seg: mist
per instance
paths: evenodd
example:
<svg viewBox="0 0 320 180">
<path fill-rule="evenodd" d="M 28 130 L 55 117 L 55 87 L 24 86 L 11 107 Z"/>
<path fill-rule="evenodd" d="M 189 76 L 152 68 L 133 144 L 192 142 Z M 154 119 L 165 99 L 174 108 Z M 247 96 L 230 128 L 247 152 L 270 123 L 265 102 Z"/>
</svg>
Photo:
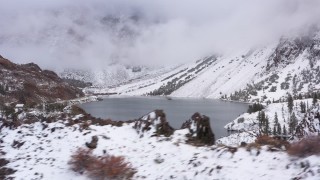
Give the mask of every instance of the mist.
<svg viewBox="0 0 320 180">
<path fill-rule="evenodd" d="M 298 33 L 313 25 L 318 25 L 320 18 L 320 1 L 316 0 L 204 0 L 197 1 L 193 0 L 92 0 L 57 0 L 53 1 L 31 0 L 0 0 L 0 54 L 5 57 L 17 63 L 35 62 L 42 67 L 57 70 L 61 70 L 65 68 L 103 68 L 116 63 L 128 65 L 159 66 L 164 66 L 168 64 L 184 63 L 191 62 L 206 56 L 214 54 L 227 54 L 231 52 L 271 43 L 278 41 L 281 36 Z"/>
</svg>

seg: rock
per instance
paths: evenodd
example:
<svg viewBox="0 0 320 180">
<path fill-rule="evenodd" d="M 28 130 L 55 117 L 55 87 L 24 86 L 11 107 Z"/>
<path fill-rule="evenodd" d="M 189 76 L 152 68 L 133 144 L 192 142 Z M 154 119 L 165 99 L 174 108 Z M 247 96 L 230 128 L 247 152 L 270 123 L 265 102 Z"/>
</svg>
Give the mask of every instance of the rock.
<svg viewBox="0 0 320 180">
<path fill-rule="evenodd" d="M 17 171 L 10 168 L 4 167 L 5 166 L 9 163 L 9 161 L 5 159 L 2 159 L 1 157 L 0 162 L 0 179 L 11 179 L 9 178 L 8 177 L 8 176 L 16 172 Z"/>
<path fill-rule="evenodd" d="M 137 131 L 140 135 L 141 134 L 152 129 L 155 129 L 155 131 L 152 136 L 158 136 L 162 135 L 167 136 L 167 137 L 172 135 L 174 131 L 174 128 L 171 127 L 166 119 L 166 116 L 163 110 L 155 110 L 147 115 L 135 121 L 134 127 Z"/>
<path fill-rule="evenodd" d="M 86 146 L 91 149 L 95 149 L 97 146 L 98 141 L 98 137 L 96 136 L 92 136 L 92 139 L 90 143 L 86 142 Z"/>
<path fill-rule="evenodd" d="M 160 164 L 164 162 L 165 161 L 161 156 L 160 154 L 157 154 L 157 156 L 154 160 L 155 163 Z"/>
<path fill-rule="evenodd" d="M 215 142 L 215 137 L 210 125 L 210 120 L 208 116 L 202 115 L 199 113 L 194 113 L 196 114 L 192 115 L 191 119 L 182 124 L 182 129 L 186 129 L 185 128 L 189 129 L 188 140 L 188 142 L 193 144 L 200 145 L 213 145 Z"/>
<path fill-rule="evenodd" d="M 16 171 L 16 170 L 9 168 L 5 167 L 1 167 L 3 168 L 0 168 L 0 179 L 7 179 L 7 175 L 8 176 L 15 173 Z"/>
<path fill-rule="evenodd" d="M 0 159 L 0 167 L 2 167 L 8 164 L 10 162 L 8 160 L 4 159 Z"/>
<path fill-rule="evenodd" d="M 247 145 L 247 143 L 245 142 L 241 142 L 240 146 L 242 147 L 246 147 Z"/>
<path fill-rule="evenodd" d="M 14 148 L 18 148 L 18 149 L 23 145 L 24 145 L 25 142 L 24 141 L 22 142 L 14 140 L 11 146 Z"/>
</svg>

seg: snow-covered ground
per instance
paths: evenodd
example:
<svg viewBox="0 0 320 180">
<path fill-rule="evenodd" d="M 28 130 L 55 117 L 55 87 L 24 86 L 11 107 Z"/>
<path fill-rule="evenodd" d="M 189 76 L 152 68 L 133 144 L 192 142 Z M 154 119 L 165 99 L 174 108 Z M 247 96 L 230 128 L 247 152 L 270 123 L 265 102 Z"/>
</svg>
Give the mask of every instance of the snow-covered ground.
<svg viewBox="0 0 320 180">
<path fill-rule="evenodd" d="M 222 144 L 234 146 L 240 145 L 241 142 L 249 143 L 254 142 L 255 138 L 259 135 L 259 123 L 257 118 L 259 112 L 255 112 L 250 114 L 249 113 L 245 113 L 241 115 L 231 122 L 225 125 L 225 129 L 234 131 L 235 133 L 227 137 L 224 137 L 216 141 L 218 144 Z M 312 99 L 306 99 L 302 100 L 293 100 L 293 113 L 295 114 L 297 121 L 298 126 L 304 119 L 308 119 L 308 126 L 315 127 L 315 132 L 311 131 L 304 125 L 301 126 L 304 130 L 304 134 L 309 136 L 316 135 L 320 132 L 320 123 L 319 119 L 313 120 L 315 115 L 313 115 L 319 111 L 319 104 L 316 106 L 312 106 Z M 266 106 L 263 110 L 268 118 L 269 119 L 270 133 L 271 135 L 275 124 L 275 115 L 277 114 L 278 123 L 279 123 L 283 132 L 283 127 L 286 127 L 287 133 L 289 128 L 290 114 L 288 110 L 287 101 L 282 103 L 273 103 Z M 300 105 L 301 102 L 305 103 L 307 107 L 306 108 L 310 108 L 310 112 L 302 113 Z"/>
<path fill-rule="evenodd" d="M 225 128 L 229 130 L 238 131 L 248 131 L 257 130 L 258 126 L 258 122 L 257 117 L 259 112 L 248 114 L 250 113 L 244 113 L 234 120 L 226 125 Z M 287 123 L 288 124 L 289 122 L 290 114 L 288 111 L 287 102 L 283 102 L 285 103 L 274 103 L 270 104 L 264 109 L 263 110 L 269 119 L 270 124 L 270 128 L 272 129 L 274 125 L 275 113 L 278 117 L 278 121 L 281 126 L 286 125 L 288 129 Z M 293 111 L 295 114 L 298 120 L 302 120 L 305 114 L 306 113 L 301 113 L 300 105 L 300 101 L 310 105 L 311 107 L 312 103 L 312 99 L 306 99 L 304 100 L 295 100 L 294 103 L 294 107 Z"/>
<path fill-rule="evenodd" d="M 98 136 L 98 147 L 92 151 L 97 155 L 103 155 L 103 150 L 112 155 L 123 156 L 133 165 L 137 172 L 132 179 L 200 179 L 198 180 L 210 179 L 291 179 L 295 177 L 300 177 L 304 179 L 319 179 L 320 175 L 319 168 L 320 156 L 312 156 L 304 158 L 297 158 L 288 156 L 287 153 L 281 150 L 277 152 L 270 152 L 266 146 L 263 146 L 261 150 L 253 148 L 249 150 L 245 148 L 237 148 L 235 152 L 227 147 L 219 145 L 196 147 L 186 143 L 186 135 L 189 131 L 186 129 L 176 130 L 172 136 L 168 137 L 161 136 L 157 137 L 151 137 L 154 130 L 148 131 L 142 136 L 133 127 L 135 123 L 126 123 L 120 127 L 110 126 L 112 125 L 100 126 L 92 125 L 86 130 L 81 130 L 79 124 L 68 126 L 65 125 L 65 120 L 52 123 L 42 123 L 38 122 L 30 125 L 25 124 L 14 130 L 6 128 L 1 129 L 0 136 L 3 142 L 0 144 L 2 151 L 7 152 L 3 157 L 11 161 L 8 166 L 18 171 L 12 176 L 19 180 L 30 179 L 89 179 L 85 174 L 81 175 L 72 171 L 68 163 L 72 154 L 80 147 L 86 148 L 85 143 L 91 141 L 92 136 Z M 23 142 L 21 147 L 13 146 L 13 141 Z M 155 162 L 155 159 L 162 159 L 162 163 Z M 300 164 L 309 164 L 307 168 Z"/>
</svg>

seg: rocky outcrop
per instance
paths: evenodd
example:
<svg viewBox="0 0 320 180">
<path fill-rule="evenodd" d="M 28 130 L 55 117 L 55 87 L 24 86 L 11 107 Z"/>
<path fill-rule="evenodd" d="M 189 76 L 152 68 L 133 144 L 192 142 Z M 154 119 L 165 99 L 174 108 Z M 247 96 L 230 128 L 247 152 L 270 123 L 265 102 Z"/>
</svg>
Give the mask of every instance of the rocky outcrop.
<svg viewBox="0 0 320 180">
<path fill-rule="evenodd" d="M 163 110 L 156 110 L 144 116 L 138 120 L 134 122 L 134 127 L 141 136 L 142 137 L 145 132 L 150 132 L 151 134 L 151 136 L 161 136 L 159 135 L 169 136 L 173 134 L 174 130 L 169 124 L 166 119 L 166 116 Z"/>
<path fill-rule="evenodd" d="M 191 118 L 182 125 L 182 129 L 188 128 L 189 130 L 189 134 L 187 135 L 189 143 L 197 145 L 213 145 L 215 142 L 215 137 L 210 125 L 210 120 L 208 116 L 202 115 L 199 113 L 195 113 Z"/>
<path fill-rule="evenodd" d="M 189 129 L 189 133 L 187 135 L 187 142 L 194 145 L 213 145 L 215 142 L 215 137 L 210 126 L 210 119 L 206 116 L 202 115 L 196 112 L 191 118 L 191 119 L 187 121 L 182 125 L 181 129 Z M 134 122 L 134 127 L 141 136 L 142 138 L 146 135 L 153 136 L 159 136 L 163 135 L 168 137 L 172 135 L 175 130 L 171 127 L 166 119 L 165 113 L 161 110 L 156 110 L 139 119 Z"/>
</svg>

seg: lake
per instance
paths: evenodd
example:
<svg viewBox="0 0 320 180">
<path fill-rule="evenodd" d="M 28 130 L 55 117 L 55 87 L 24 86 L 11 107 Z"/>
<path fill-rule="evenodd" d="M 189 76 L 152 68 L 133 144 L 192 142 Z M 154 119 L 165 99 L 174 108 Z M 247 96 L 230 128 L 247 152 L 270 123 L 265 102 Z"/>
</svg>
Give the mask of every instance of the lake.
<svg viewBox="0 0 320 180">
<path fill-rule="evenodd" d="M 137 119 L 150 112 L 156 109 L 161 109 L 165 112 L 167 119 L 172 127 L 177 129 L 181 128 L 182 123 L 189 119 L 196 112 L 198 112 L 209 117 L 212 129 L 215 135 L 216 139 L 228 135 L 228 132 L 224 128 L 225 125 L 233 120 L 248 109 L 248 104 L 242 103 L 222 101 L 221 100 L 205 99 L 181 98 L 173 98 L 170 100 L 164 97 L 107 97 L 102 101 L 86 103 L 80 105 L 86 112 L 96 117 L 99 117 L 105 119 L 109 118 L 113 120 L 130 120 Z"/>
</svg>

